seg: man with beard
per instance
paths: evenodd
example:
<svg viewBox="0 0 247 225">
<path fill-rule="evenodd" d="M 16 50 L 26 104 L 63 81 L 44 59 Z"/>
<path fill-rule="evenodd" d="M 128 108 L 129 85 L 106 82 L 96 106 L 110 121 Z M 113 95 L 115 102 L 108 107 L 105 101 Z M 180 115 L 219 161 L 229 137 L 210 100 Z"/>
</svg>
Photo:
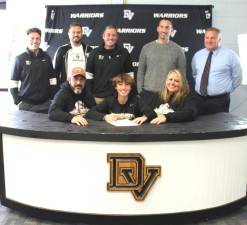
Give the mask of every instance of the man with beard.
<svg viewBox="0 0 247 225">
<path fill-rule="evenodd" d="M 82 40 L 83 37 L 82 28 L 81 24 L 77 23 L 71 23 L 68 30 L 68 35 L 70 42 L 70 43 L 60 46 L 57 50 L 55 54 L 53 62 L 54 62 L 54 68 L 60 84 L 67 80 L 68 79 L 66 78 L 70 76 L 69 70 L 70 72 L 75 67 L 80 67 L 84 69 L 86 68 L 87 57 L 92 49 L 91 47 L 83 43 Z"/>
<path fill-rule="evenodd" d="M 112 78 L 117 75 L 123 73 L 127 73 L 133 77 L 133 70 L 131 58 L 129 52 L 123 47 L 117 44 L 118 36 L 117 29 L 114 25 L 110 25 L 105 28 L 103 33 L 103 37 L 104 43 L 100 46 L 92 51 L 88 57 L 86 69 L 87 73 L 87 85 L 90 89 L 95 98 L 97 104 L 101 103 L 104 99 L 106 97 L 113 95 L 114 91 L 112 84 Z"/>
<path fill-rule="evenodd" d="M 138 92 L 143 99 L 147 99 L 149 94 L 160 92 L 164 83 L 166 76 L 170 70 L 177 69 L 181 71 L 184 76 L 186 75 L 186 60 L 184 52 L 182 48 L 177 44 L 170 39 L 173 29 L 172 22 L 167 19 L 161 19 L 158 24 L 157 29 L 158 36 L 157 40 L 151 42 L 144 45 L 141 51 L 139 59 L 138 71 L 137 76 L 137 84 Z"/>
<path fill-rule="evenodd" d="M 71 75 L 67 78 L 69 79 L 61 85 L 61 89 L 57 92 L 51 105 L 49 109 L 49 118 L 52 120 L 64 122 L 70 122 L 75 124 L 84 126 L 88 124 L 87 120 L 84 117 L 91 107 L 95 105 L 94 97 L 90 93 L 85 86 L 86 78 L 86 74 L 84 70 L 80 67 L 76 67 L 72 69 Z"/>
</svg>

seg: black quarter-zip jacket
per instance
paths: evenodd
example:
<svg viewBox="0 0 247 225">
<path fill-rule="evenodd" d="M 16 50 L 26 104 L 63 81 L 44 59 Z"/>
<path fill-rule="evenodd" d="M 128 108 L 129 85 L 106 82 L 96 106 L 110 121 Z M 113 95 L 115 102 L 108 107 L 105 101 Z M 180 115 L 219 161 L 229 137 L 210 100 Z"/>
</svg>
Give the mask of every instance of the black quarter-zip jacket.
<svg viewBox="0 0 247 225">
<path fill-rule="evenodd" d="M 92 79 L 87 79 L 87 85 L 95 97 L 101 97 L 103 98 L 108 96 L 113 95 L 114 91 L 112 84 L 112 78 L 116 75 L 123 73 L 129 73 L 133 72 L 132 61 L 129 52 L 124 48 L 118 45 L 113 49 L 108 50 L 104 48 L 104 45 L 101 46 L 93 50 L 90 54 L 87 60 L 86 71 L 92 75 Z"/>
<path fill-rule="evenodd" d="M 11 80 L 16 81 L 20 81 L 21 83 L 20 89 L 16 88 L 11 88 L 10 91 L 13 96 L 15 104 L 17 104 L 21 101 L 25 101 L 34 104 L 39 104 L 44 102 L 52 98 L 55 93 L 57 89 L 57 85 L 50 85 L 50 79 L 56 78 L 53 68 L 52 62 L 50 56 L 40 48 L 37 55 L 36 55 L 28 49 L 25 52 L 19 55 L 15 58 L 15 62 L 13 67 L 11 76 Z"/>
</svg>

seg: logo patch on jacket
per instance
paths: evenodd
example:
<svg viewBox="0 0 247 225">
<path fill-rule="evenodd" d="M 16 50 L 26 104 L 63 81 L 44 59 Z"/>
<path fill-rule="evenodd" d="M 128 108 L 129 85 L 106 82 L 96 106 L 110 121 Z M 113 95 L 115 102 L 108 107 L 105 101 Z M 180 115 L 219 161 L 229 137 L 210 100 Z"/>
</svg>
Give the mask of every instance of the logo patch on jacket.
<svg viewBox="0 0 247 225">
<path fill-rule="evenodd" d="M 31 65 L 31 61 L 27 60 L 25 61 L 26 65 Z"/>
</svg>

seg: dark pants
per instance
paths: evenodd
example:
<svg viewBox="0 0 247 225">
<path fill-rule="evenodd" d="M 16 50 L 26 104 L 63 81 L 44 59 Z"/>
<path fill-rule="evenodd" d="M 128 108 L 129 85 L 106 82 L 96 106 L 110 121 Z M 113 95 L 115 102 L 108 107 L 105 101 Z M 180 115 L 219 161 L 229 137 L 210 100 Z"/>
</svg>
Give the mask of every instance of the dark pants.
<svg viewBox="0 0 247 225">
<path fill-rule="evenodd" d="M 200 114 L 204 115 L 207 114 L 212 114 L 220 112 L 229 112 L 230 100 L 230 94 L 226 93 L 228 94 L 216 95 L 218 96 L 202 96 L 196 93 L 198 105 Z"/>
<path fill-rule="evenodd" d="M 149 105 L 153 102 L 153 98 L 157 98 L 156 97 L 155 93 L 156 95 L 157 93 L 143 89 L 139 95 L 142 100 L 147 104 L 145 105 Z"/>
<path fill-rule="evenodd" d="M 49 100 L 46 101 L 40 104 L 34 104 L 23 101 L 18 105 L 19 109 L 19 110 L 30 111 L 40 113 L 48 113 L 48 111 L 51 101 Z"/>
</svg>

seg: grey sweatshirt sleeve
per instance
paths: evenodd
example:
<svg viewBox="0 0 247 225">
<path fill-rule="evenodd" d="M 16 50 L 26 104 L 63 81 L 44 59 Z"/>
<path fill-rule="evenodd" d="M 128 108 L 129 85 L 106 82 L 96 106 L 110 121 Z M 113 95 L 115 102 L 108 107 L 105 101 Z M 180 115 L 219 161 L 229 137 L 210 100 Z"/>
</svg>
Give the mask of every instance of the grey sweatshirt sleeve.
<svg viewBox="0 0 247 225">
<path fill-rule="evenodd" d="M 144 82 L 144 78 L 146 70 L 146 61 L 145 50 L 146 49 L 142 48 L 139 59 L 139 62 L 137 76 L 137 89 L 139 94 L 142 91 Z"/>
</svg>

